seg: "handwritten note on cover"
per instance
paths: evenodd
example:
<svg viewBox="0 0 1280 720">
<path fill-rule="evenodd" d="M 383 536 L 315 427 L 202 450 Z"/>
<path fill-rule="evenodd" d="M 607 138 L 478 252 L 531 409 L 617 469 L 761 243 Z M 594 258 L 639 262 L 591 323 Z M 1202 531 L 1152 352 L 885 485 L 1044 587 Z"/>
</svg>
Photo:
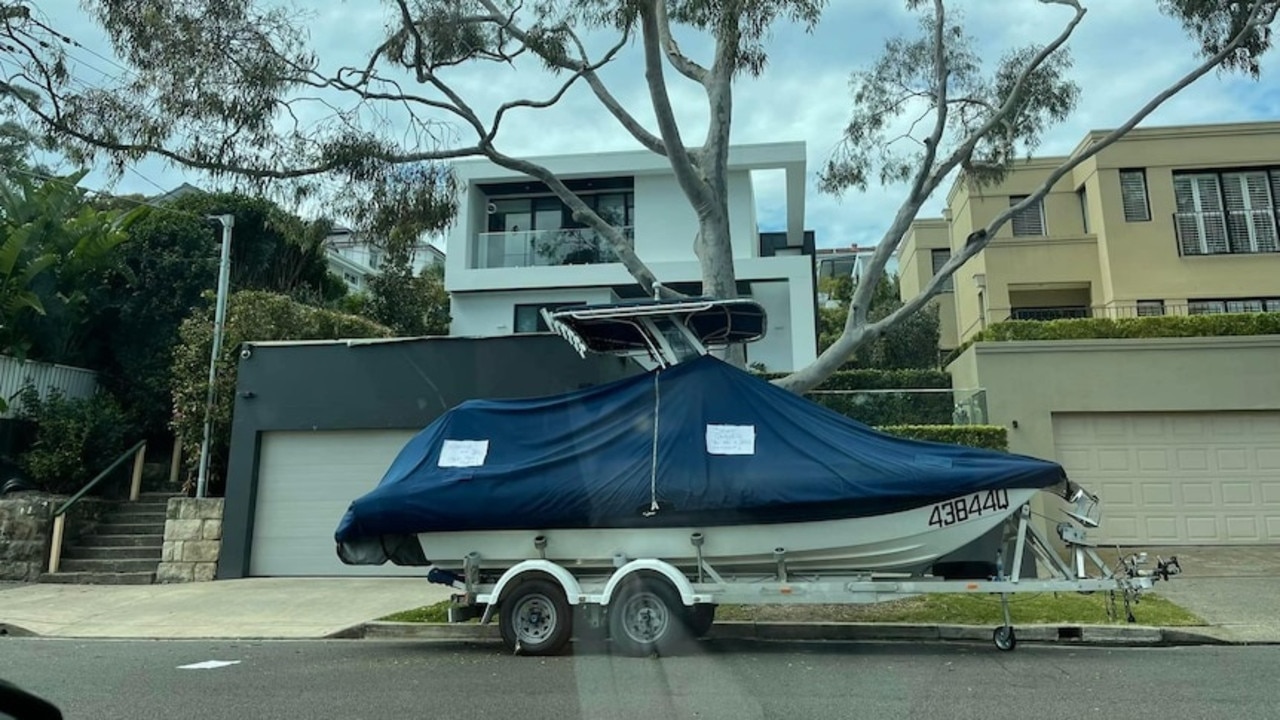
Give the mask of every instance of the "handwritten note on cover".
<svg viewBox="0 0 1280 720">
<path fill-rule="evenodd" d="M 714 455 L 754 455 L 756 434 L 754 425 L 726 425 L 708 424 L 706 428 L 706 444 L 708 453 Z"/>
<path fill-rule="evenodd" d="M 486 460 L 489 444 L 489 440 L 444 440 L 438 462 L 438 467 L 475 467 L 482 466 Z"/>
</svg>

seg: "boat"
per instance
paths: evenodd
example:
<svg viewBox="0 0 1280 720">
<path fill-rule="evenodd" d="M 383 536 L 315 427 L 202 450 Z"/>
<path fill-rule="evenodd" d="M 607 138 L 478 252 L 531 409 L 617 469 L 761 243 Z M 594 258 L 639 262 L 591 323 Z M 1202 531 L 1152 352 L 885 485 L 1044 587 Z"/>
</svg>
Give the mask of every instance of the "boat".
<svg viewBox="0 0 1280 720">
<path fill-rule="evenodd" d="M 783 562 L 791 572 L 857 571 L 919 575 L 928 573 L 935 562 L 1001 526 L 1041 491 L 1078 503 L 1096 500 L 1068 479 L 1058 463 L 1010 453 L 891 436 L 821 406 L 717 358 L 716 351 L 731 343 L 755 342 L 764 336 L 768 318 L 759 303 L 745 299 L 690 298 L 640 301 L 543 310 L 548 326 L 583 353 L 607 353 L 634 359 L 642 369 L 630 378 L 554 396 L 514 400 L 469 400 L 449 410 L 408 441 L 375 488 L 352 502 L 335 532 L 337 554 L 344 564 L 396 564 L 456 571 L 471 563 L 492 574 L 529 560 L 546 560 L 577 572 L 606 574 L 635 558 L 654 558 L 683 569 L 713 565 L 721 573 L 769 572 Z"/>
</svg>

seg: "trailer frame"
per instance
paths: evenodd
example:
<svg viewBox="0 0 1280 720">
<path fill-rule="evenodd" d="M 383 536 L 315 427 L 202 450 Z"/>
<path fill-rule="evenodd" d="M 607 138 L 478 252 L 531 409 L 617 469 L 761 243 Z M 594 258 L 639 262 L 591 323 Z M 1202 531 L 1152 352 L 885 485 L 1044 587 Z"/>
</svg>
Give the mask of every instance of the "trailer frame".
<svg viewBox="0 0 1280 720">
<path fill-rule="evenodd" d="M 1146 569 L 1148 553 L 1123 554 L 1109 567 L 1086 536 L 1085 528 L 1098 527 L 1097 498 L 1076 485 L 1070 498 L 1077 506 L 1055 530 L 1069 553 L 1065 560 L 1033 522 L 1030 504 L 1022 505 L 1006 523 L 1004 535 L 995 557 L 982 574 L 934 565 L 934 576 L 860 572 L 813 574 L 792 572 L 787 568 L 785 548 L 775 550 L 776 571 L 768 574 L 724 575 L 701 555 L 702 533 L 694 532 L 689 541 L 699 550 L 695 567 L 680 568 L 662 559 L 615 556 L 612 571 L 577 574 L 565 566 L 544 558 L 525 560 L 503 571 L 495 582 L 481 582 L 482 557 L 473 552 L 464 559 L 462 575 L 434 567 L 427 580 L 462 591 L 451 596 L 449 621 L 462 622 L 479 617 L 482 625 L 493 621 L 496 611 L 507 602 L 530 612 L 499 617 L 503 639 L 511 652 L 536 655 L 557 654 L 567 646 L 575 623 L 580 631 L 606 629 L 625 654 L 639 655 L 667 651 L 689 637 L 705 634 L 713 621 L 715 607 L 720 604 L 869 604 L 929 594 L 999 595 L 1004 623 L 993 630 L 993 644 L 1001 651 L 1015 650 L 1018 641 L 1009 610 L 1009 595 L 1046 592 L 1109 593 L 1108 613 L 1116 619 L 1115 595 L 1122 596 L 1126 621 L 1135 622 L 1132 610 L 1142 592 L 1182 571 L 1177 557 L 1157 558 L 1154 569 Z M 1048 572 L 1048 577 L 1022 578 L 1022 568 L 1028 556 Z M 1004 552 L 1010 541 L 1014 546 L 1007 573 Z M 524 600 L 535 589 L 536 602 Z"/>
</svg>

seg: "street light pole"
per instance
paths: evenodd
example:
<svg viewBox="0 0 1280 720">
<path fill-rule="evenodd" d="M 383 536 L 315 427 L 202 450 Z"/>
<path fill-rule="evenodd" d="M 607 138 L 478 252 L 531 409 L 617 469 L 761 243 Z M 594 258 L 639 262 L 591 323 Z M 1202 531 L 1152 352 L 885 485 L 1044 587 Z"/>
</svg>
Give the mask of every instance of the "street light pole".
<svg viewBox="0 0 1280 720">
<path fill-rule="evenodd" d="M 208 216 L 208 219 L 220 222 L 222 226 L 222 236 L 218 282 L 205 414 L 197 483 L 197 497 L 202 498 L 206 496 L 212 423 L 212 409 L 215 398 L 215 385 L 217 373 L 217 364 L 220 354 L 229 283 L 230 251 L 235 215 L 227 214 L 218 216 Z"/>
</svg>

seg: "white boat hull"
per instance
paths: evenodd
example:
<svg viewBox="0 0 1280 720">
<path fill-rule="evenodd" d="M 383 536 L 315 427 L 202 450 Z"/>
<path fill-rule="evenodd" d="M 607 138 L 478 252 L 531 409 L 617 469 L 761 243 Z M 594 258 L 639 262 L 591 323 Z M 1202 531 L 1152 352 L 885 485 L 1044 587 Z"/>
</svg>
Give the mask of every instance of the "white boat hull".
<svg viewBox="0 0 1280 720">
<path fill-rule="evenodd" d="M 459 571 L 466 556 L 477 552 L 482 570 L 500 570 L 524 560 L 544 558 L 572 570 L 607 570 L 615 566 L 616 557 L 661 559 L 676 566 L 690 568 L 696 565 L 697 551 L 691 539 L 694 533 L 702 533 L 701 556 L 721 574 L 776 570 L 775 550 L 784 550 L 787 572 L 863 571 L 921 573 L 934 561 L 984 536 L 1033 498 L 1038 489 L 1016 489 L 973 493 L 948 501 L 886 515 L 792 523 L 641 529 L 561 529 L 425 533 L 417 535 L 424 554 L 434 567 Z M 539 535 L 547 541 L 541 551 L 534 544 Z"/>
</svg>

